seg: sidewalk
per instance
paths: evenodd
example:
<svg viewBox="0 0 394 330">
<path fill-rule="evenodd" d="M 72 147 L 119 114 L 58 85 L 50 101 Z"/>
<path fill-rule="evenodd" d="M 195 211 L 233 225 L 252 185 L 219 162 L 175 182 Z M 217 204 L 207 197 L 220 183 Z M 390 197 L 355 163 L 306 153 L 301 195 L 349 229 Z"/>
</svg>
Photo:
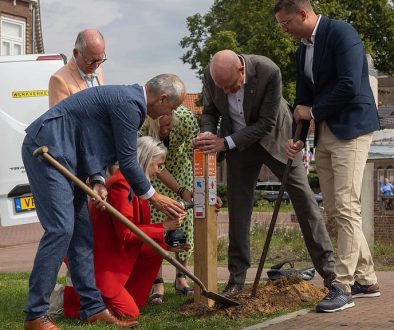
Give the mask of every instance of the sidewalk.
<svg viewBox="0 0 394 330">
<path fill-rule="evenodd" d="M 337 329 L 346 328 L 347 330 L 360 329 L 394 329 L 394 272 L 378 272 L 377 274 L 382 294 L 381 297 L 365 299 L 360 298 L 355 300 L 356 306 L 341 312 L 333 313 L 321 313 L 309 312 L 305 310 L 283 316 L 283 317 L 264 322 L 255 326 L 246 329 L 250 330 L 268 328 L 274 330 L 303 329 Z M 31 224 L 12 227 L 0 227 L 0 273 L 19 272 L 30 272 L 31 270 L 38 243 L 39 238 L 42 234 L 42 230 L 39 224 Z M 166 264 L 163 268 L 163 276 L 166 282 L 172 282 L 175 277 L 175 268 Z M 225 282 L 228 278 L 228 272 L 226 267 L 218 267 L 218 281 Z M 252 268 L 248 271 L 247 282 L 253 282 L 257 268 Z M 317 275 L 312 282 L 319 287 L 322 286 L 322 280 Z M 62 267 L 61 275 L 65 275 L 65 269 Z"/>
</svg>

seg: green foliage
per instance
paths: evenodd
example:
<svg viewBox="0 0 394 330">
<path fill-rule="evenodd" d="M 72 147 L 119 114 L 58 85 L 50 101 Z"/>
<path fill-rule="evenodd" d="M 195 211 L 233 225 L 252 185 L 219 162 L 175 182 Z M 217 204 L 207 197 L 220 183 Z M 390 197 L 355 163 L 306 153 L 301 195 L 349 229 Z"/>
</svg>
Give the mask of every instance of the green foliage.
<svg viewBox="0 0 394 330">
<path fill-rule="evenodd" d="M 364 43 L 367 52 L 371 55 L 374 60 L 375 67 L 386 74 L 394 74 L 394 8 L 392 2 L 385 0 L 365 0 L 361 1 L 351 0 L 346 1 L 336 0 L 324 0 L 322 1 L 314 1 L 316 10 L 332 18 L 343 20 L 351 24 L 359 32 L 360 36 Z"/>
<path fill-rule="evenodd" d="M 190 34 L 181 39 L 180 46 L 186 50 L 181 58 L 184 63 L 190 64 L 191 68 L 196 71 L 197 77 L 201 78 L 204 68 L 208 63 L 211 56 L 216 52 L 223 49 L 231 49 L 238 53 L 263 55 L 272 59 L 281 68 L 283 79 L 283 94 L 287 100 L 293 101 L 295 93 L 295 71 L 294 54 L 299 41 L 293 41 L 278 28 L 272 9 L 273 1 L 249 0 L 215 0 L 209 12 L 205 15 L 196 14 L 187 18 L 187 24 Z M 350 0 L 346 1 L 336 0 L 313 0 L 316 12 L 330 17 L 344 20 L 352 24 L 360 34 L 367 51 L 374 59 L 376 68 L 388 74 L 394 74 L 394 9 L 392 3 L 386 0 L 366 0 L 362 1 Z"/>
<path fill-rule="evenodd" d="M 313 172 L 310 172 L 307 177 L 308 177 L 308 181 L 311 188 L 314 192 L 316 192 L 320 191 L 320 186 L 319 179 L 317 174 Z"/>
<path fill-rule="evenodd" d="M 310 258 L 304 242 L 304 239 L 298 226 L 290 227 L 286 228 L 286 227 L 277 226 L 273 234 L 268 255 L 266 260 L 267 264 L 274 264 L 286 259 L 293 259 L 297 261 L 297 266 L 304 265 L 310 263 Z M 250 238 L 251 250 L 251 261 L 253 265 L 257 265 L 259 262 L 268 230 L 269 224 L 267 223 L 255 225 L 252 229 Z M 227 260 L 228 236 L 218 238 L 218 262 L 224 264 Z"/>
<path fill-rule="evenodd" d="M 227 185 L 222 183 L 218 183 L 217 186 L 217 194 L 221 199 L 223 203 L 223 207 L 225 208 L 228 207 L 227 189 Z"/>
<path fill-rule="evenodd" d="M 380 256 L 394 256 L 394 245 L 393 243 L 389 244 L 390 243 L 384 243 L 377 241 L 375 244 L 374 251 L 375 255 Z"/>
<path fill-rule="evenodd" d="M 265 195 L 263 191 L 258 191 L 258 194 L 261 195 L 256 204 L 258 204 L 254 207 L 253 211 L 256 212 L 268 212 L 272 213 L 274 211 L 275 203 L 263 199 L 264 195 Z M 294 213 L 294 209 L 292 204 L 289 202 L 282 201 L 280 208 L 280 212 L 285 213 Z"/>
<path fill-rule="evenodd" d="M 296 261 L 296 268 L 307 266 L 312 263 L 307 249 L 299 225 L 289 226 L 277 225 L 272 237 L 266 261 L 266 267 L 286 259 L 292 259 Z M 375 268 L 380 271 L 393 271 L 394 259 L 394 244 L 375 241 L 374 250 L 374 256 Z M 252 228 L 250 238 L 251 262 L 254 266 L 258 265 L 268 231 L 269 223 L 257 224 Z M 218 243 L 217 252 L 219 264 L 227 264 L 228 235 L 218 238 Z M 334 248 L 334 256 L 337 249 L 337 242 L 336 237 L 330 237 Z"/>
</svg>

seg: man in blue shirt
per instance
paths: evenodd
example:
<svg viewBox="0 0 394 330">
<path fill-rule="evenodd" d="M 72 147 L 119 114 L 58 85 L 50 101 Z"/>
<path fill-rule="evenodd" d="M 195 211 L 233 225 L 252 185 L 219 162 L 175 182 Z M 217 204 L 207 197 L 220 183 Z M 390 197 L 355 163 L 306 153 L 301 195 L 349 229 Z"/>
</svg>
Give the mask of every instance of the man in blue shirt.
<svg viewBox="0 0 394 330">
<path fill-rule="evenodd" d="M 99 321 L 125 328 L 134 326 L 138 323 L 134 320 L 117 320 L 105 307 L 100 294 L 95 285 L 92 250 L 93 246 L 92 230 L 87 207 L 87 196 L 81 189 L 75 186 L 64 176 L 41 158 L 33 157 L 33 151 L 41 146 L 47 146 L 51 155 L 84 182 L 88 179 L 104 173 L 105 168 L 118 161 L 121 172 L 140 198 L 147 199 L 160 211 L 174 217 L 184 216 L 183 207 L 177 202 L 155 191 L 137 163 L 137 133 L 147 115 L 153 118 L 169 114 L 182 103 L 185 96 L 185 88 L 183 83 L 176 75 L 164 74 L 155 77 L 148 81 L 145 86 L 134 85 L 128 86 L 102 86 L 89 88 L 65 99 L 50 109 L 30 125 L 26 130 L 26 135 L 22 148 L 22 157 L 35 201 L 37 214 L 45 232 L 40 242 L 29 281 L 29 297 L 25 310 L 26 317 L 24 326 L 26 330 L 53 330 L 58 328 L 47 316 L 50 295 L 55 285 L 58 272 L 65 255 L 67 255 L 73 284 L 80 296 L 80 318 L 88 323 Z M 104 200 L 107 194 L 105 189 L 100 189 L 99 194 Z M 102 207 L 98 201 L 97 206 Z"/>
</svg>

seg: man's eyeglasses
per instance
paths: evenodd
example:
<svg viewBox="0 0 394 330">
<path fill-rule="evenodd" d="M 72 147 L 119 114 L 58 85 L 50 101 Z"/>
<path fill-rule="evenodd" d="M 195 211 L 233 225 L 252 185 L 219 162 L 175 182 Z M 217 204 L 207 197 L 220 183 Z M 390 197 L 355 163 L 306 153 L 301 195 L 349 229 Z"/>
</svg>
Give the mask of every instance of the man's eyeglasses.
<svg viewBox="0 0 394 330">
<path fill-rule="evenodd" d="M 106 61 L 107 59 L 105 51 L 104 53 L 104 58 L 102 59 L 94 60 L 90 60 L 86 59 L 82 53 L 80 53 L 85 63 L 90 66 L 91 65 L 96 64 L 100 65 Z"/>
<path fill-rule="evenodd" d="M 279 22 L 278 21 L 278 25 L 280 28 L 287 29 L 287 28 L 289 24 L 293 18 L 290 18 L 290 19 Z"/>
</svg>

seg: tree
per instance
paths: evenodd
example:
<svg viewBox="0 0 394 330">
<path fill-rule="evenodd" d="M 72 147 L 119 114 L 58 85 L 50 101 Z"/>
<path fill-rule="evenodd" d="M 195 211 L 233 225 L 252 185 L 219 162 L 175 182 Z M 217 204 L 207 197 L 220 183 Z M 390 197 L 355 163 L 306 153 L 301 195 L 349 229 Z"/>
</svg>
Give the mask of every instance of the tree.
<svg viewBox="0 0 394 330">
<path fill-rule="evenodd" d="M 186 51 L 181 58 L 184 63 L 189 63 L 200 79 L 204 68 L 213 54 L 222 49 L 231 49 L 239 53 L 264 55 L 272 59 L 281 68 L 284 86 L 283 95 L 290 101 L 294 99 L 295 85 L 295 71 L 294 54 L 299 41 L 293 41 L 278 28 L 272 9 L 274 2 L 258 0 L 215 0 L 209 12 L 205 15 L 196 14 L 187 18 L 187 24 L 190 34 L 182 39 L 180 44 Z M 312 1 L 317 13 L 349 22 L 356 28 L 365 44 L 366 50 L 373 58 L 377 69 L 388 74 L 394 74 L 394 9 L 391 1 L 383 0 L 321 0 Z"/>
</svg>

